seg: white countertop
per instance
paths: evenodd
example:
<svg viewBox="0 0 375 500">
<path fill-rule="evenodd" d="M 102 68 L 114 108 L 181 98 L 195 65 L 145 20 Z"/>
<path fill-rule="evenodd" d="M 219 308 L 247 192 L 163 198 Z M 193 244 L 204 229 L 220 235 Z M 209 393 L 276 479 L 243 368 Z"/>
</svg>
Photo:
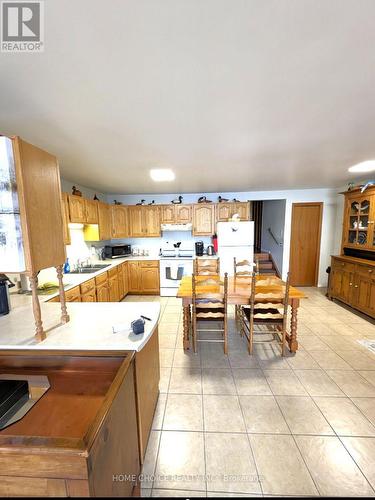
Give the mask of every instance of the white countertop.
<svg viewBox="0 0 375 500">
<path fill-rule="evenodd" d="M 140 351 L 146 343 L 157 326 L 160 313 L 160 304 L 155 302 L 110 303 L 68 303 L 67 307 L 71 320 L 65 324 L 60 323 L 61 308 L 59 303 L 41 303 L 43 326 L 47 336 L 46 340 L 38 343 L 34 337 L 35 331 L 33 312 L 29 304 L 13 310 L 10 314 L 0 317 L 0 349 L 19 349 L 84 350 L 129 350 Z M 135 335 L 131 332 L 130 323 L 142 314 L 152 320 L 145 322 L 145 334 Z M 119 325 L 123 326 L 119 332 L 114 334 L 111 327 Z"/>
</svg>

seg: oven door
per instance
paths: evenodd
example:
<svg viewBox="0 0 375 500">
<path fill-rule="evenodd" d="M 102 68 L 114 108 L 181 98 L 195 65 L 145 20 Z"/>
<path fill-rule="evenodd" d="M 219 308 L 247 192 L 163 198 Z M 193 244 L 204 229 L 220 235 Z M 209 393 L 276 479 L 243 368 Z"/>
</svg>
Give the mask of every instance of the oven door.
<svg viewBox="0 0 375 500">
<path fill-rule="evenodd" d="M 160 296 L 176 296 L 182 277 L 189 274 L 192 274 L 193 270 L 193 260 L 177 259 L 179 260 L 173 259 L 160 260 Z"/>
</svg>

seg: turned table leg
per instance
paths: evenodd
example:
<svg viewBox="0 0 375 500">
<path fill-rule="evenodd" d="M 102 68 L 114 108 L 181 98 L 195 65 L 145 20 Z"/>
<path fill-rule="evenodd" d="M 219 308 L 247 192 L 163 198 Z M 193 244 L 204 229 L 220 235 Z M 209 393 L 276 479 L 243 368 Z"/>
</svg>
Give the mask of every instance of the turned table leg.
<svg viewBox="0 0 375 500">
<path fill-rule="evenodd" d="M 66 323 L 70 321 L 70 318 L 67 312 L 64 287 L 63 282 L 63 266 L 61 265 L 56 267 L 57 277 L 58 277 L 59 289 L 59 295 L 61 307 L 61 319 L 62 323 Z"/>
<path fill-rule="evenodd" d="M 295 352 L 298 350 L 297 331 L 297 315 L 299 303 L 299 300 L 295 299 L 292 299 L 291 304 L 291 330 L 290 335 L 288 339 L 289 347 L 291 352 Z"/>
<path fill-rule="evenodd" d="M 186 350 L 190 348 L 190 334 L 189 336 L 190 330 L 190 306 L 191 305 L 187 304 L 183 305 L 183 346 L 184 350 Z"/>
<path fill-rule="evenodd" d="M 38 284 L 37 273 L 33 273 L 29 278 L 32 294 L 32 304 L 36 330 L 35 336 L 38 341 L 42 341 L 46 339 L 46 335 L 44 331 L 41 317 L 41 312 L 39 300 L 37 293 L 37 288 Z"/>
</svg>

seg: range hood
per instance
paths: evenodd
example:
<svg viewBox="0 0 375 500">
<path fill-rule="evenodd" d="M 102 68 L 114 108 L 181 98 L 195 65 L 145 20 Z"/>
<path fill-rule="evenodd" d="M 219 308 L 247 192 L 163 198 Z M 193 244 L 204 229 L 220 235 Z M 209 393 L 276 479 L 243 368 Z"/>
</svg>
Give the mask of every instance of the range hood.
<svg viewBox="0 0 375 500">
<path fill-rule="evenodd" d="M 163 232 L 172 231 L 192 231 L 192 223 L 187 223 L 185 224 L 161 224 L 161 229 Z"/>
</svg>

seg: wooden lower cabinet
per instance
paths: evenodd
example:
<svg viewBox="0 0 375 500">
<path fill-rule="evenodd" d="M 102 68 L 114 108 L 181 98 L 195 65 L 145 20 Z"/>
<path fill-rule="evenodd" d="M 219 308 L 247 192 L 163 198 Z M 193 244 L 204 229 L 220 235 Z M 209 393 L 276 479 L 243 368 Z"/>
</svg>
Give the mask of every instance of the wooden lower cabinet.
<svg viewBox="0 0 375 500">
<path fill-rule="evenodd" d="M 328 293 L 330 298 L 337 299 L 358 310 L 370 316 L 375 318 L 375 262 L 352 257 L 340 256 L 338 257 L 332 257 L 329 291 Z"/>
<path fill-rule="evenodd" d="M 118 266 L 108 271 L 109 289 L 109 298 L 110 302 L 119 302 L 120 298 L 119 287 L 119 277 L 118 270 Z"/>
<path fill-rule="evenodd" d="M 144 261 L 129 261 L 128 264 L 128 279 L 129 293 L 138 294 L 160 294 L 159 261 Z"/>
<path fill-rule="evenodd" d="M 80 285 L 81 301 L 84 302 L 96 302 L 96 292 L 95 279 L 90 279 Z"/>
<path fill-rule="evenodd" d="M 109 296 L 109 284 L 107 272 L 100 275 L 95 278 L 96 286 L 96 291 L 97 301 L 100 302 L 108 302 L 110 301 Z"/>
<path fill-rule="evenodd" d="M 160 365 L 159 362 L 159 349 L 158 330 L 156 328 L 151 337 L 141 351 L 136 353 L 135 363 L 136 371 L 136 390 L 138 426 L 138 431 L 140 456 L 142 464 L 144 458 L 153 420 L 159 393 Z"/>
<path fill-rule="evenodd" d="M 133 495 L 140 470 L 140 458 L 138 440 L 137 406 L 139 399 L 135 391 L 135 356 L 133 352 L 111 353 L 64 351 L 60 353 L 46 351 L 42 354 L 30 351 L 0 353 L 0 372 L 26 376 L 34 372 L 47 374 L 51 387 L 23 419 L 0 431 L 0 496 L 36 496 L 49 497 L 60 496 L 127 497 Z"/>
<path fill-rule="evenodd" d="M 81 302 L 81 297 L 80 288 L 81 287 L 77 286 L 65 292 L 65 296 L 66 302 Z"/>
</svg>

